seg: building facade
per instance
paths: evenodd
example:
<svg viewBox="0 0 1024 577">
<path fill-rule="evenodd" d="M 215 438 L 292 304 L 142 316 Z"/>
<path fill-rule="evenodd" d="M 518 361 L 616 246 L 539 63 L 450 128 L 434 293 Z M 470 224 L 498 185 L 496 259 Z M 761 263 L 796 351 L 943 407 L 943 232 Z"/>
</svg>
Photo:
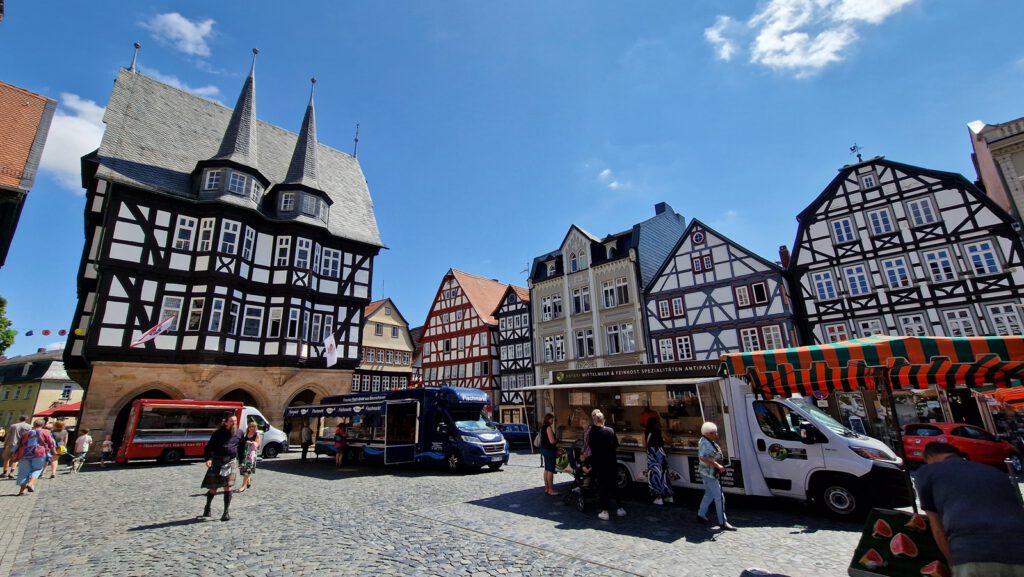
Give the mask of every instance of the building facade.
<svg viewBox="0 0 1024 577">
<path fill-rule="evenodd" d="M 318 143 L 312 91 L 298 135 L 257 120 L 254 70 L 249 73 L 234 110 L 204 100 L 128 69 L 119 74 L 105 114 L 106 129 L 99 150 L 83 159 L 83 182 L 87 183 L 84 251 L 78 275 L 79 299 L 65 353 L 67 368 L 87 388 L 83 416 L 85 426 L 120 437 L 131 401 L 137 398 L 231 399 L 257 406 L 270 420 L 280 424 L 287 405 L 350 391 L 352 373 L 360 360 L 363 312 L 370 301 L 373 259 L 381 245 L 365 179 L 356 158 Z M 323 340 L 332 334 L 337 344 L 338 363 L 327 368 Z"/>
<path fill-rule="evenodd" d="M 407 322 L 390 299 L 386 298 L 372 303 L 365 309 L 362 336 L 362 358 L 353 375 L 352 392 L 378 392 L 409 388 L 411 382 L 414 347 Z"/>
<path fill-rule="evenodd" d="M 972 156 L 981 186 L 987 195 L 1019 222 L 1024 208 L 1024 118 L 1020 118 L 991 126 L 978 120 L 968 125 L 973 151 Z"/>
<path fill-rule="evenodd" d="M 530 301 L 528 288 L 509 285 L 492 315 L 499 321 L 498 346 L 500 359 L 499 376 L 500 397 L 499 418 L 501 422 L 524 423 L 536 423 L 535 404 L 535 392 L 521 389 L 534 385 L 534 371 L 532 349 L 532 329 Z"/>
<path fill-rule="evenodd" d="M 57 406 L 81 402 L 83 394 L 83 388 L 71 379 L 64 368 L 61 351 L 47 351 L 40 349 L 37 353 L 0 360 L 0 427 L 5 427 L 18 421 L 20 416 L 25 415 L 31 420 L 32 415 Z"/>
<path fill-rule="evenodd" d="M 4 264 L 27 195 L 33 185 L 56 106 L 55 101 L 0 81 L 0 125 L 3 129 L 3 136 L 0 140 L 0 267 Z"/>
<path fill-rule="evenodd" d="M 797 346 L 797 330 L 783 268 L 755 254 L 694 218 L 650 286 L 646 296 L 646 317 L 649 339 L 648 353 L 650 362 L 661 363 L 688 360 L 716 360 L 725 353 Z"/>
<path fill-rule="evenodd" d="M 428 387 L 445 385 L 483 389 L 490 395 L 492 408 L 500 401 L 496 396 L 496 380 L 499 364 L 498 341 L 498 322 L 492 314 L 508 285 L 493 279 L 488 279 L 450 268 L 443 278 L 428 313 L 421 337 L 423 385 Z"/>
<path fill-rule="evenodd" d="M 684 219 L 665 203 L 655 205 L 655 216 L 623 232 L 599 238 L 575 225 L 571 226 L 558 249 L 534 259 L 529 280 L 531 309 L 533 321 L 534 357 L 537 384 L 549 384 L 552 371 L 574 369 L 641 364 L 647 362 L 643 294 L 684 232 Z"/>
<path fill-rule="evenodd" d="M 1024 273 L 1021 242 L 1011 216 L 961 175 L 898 163 L 879 157 L 846 167 L 798 217 L 799 227 L 789 269 L 804 344 L 827 343 L 876 334 L 963 336 L 1022 334 L 1021 302 Z"/>
</svg>

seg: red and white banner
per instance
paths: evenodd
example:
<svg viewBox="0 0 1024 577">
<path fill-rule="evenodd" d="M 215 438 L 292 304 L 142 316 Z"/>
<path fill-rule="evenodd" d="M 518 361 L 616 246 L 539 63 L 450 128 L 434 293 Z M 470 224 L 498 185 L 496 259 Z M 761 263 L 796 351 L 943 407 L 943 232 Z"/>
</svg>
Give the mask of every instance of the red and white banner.
<svg viewBox="0 0 1024 577">
<path fill-rule="evenodd" d="M 326 366 L 330 367 L 336 364 L 337 360 L 337 355 L 336 342 L 332 331 L 323 341 L 326 360 Z"/>
<path fill-rule="evenodd" d="M 130 349 L 152 340 L 157 336 L 169 330 L 175 326 L 176 315 L 171 315 L 150 329 L 143 333 L 141 337 L 130 345 Z"/>
</svg>

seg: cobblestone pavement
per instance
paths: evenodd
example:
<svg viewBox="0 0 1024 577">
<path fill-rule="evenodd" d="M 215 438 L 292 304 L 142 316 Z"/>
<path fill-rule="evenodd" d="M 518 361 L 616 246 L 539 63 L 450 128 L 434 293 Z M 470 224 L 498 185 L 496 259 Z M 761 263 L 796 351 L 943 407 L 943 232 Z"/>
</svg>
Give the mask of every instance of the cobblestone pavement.
<svg viewBox="0 0 1024 577">
<path fill-rule="evenodd" d="M 727 511 L 738 532 L 715 533 L 692 521 L 700 493 L 686 491 L 674 505 L 656 508 L 639 489 L 626 504 L 628 516 L 602 523 L 593 511 L 582 513 L 543 493 L 538 457 L 527 454 L 513 455 L 510 465 L 501 470 L 455 475 L 424 466 L 336 468 L 325 460 L 302 464 L 294 453 L 262 462 L 250 490 L 233 498 L 231 522 L 219 522 L 222 497 L 215 498 L 213 519 L 199 517 L 205 501 L 199 485 L 205 469 L 201 463 L 166 466 L 145 463 L 107 469 L 91 463 L 79 474 L 60 473 L 56 480 L 41 480 L 36 494 L 16 499 L 13 481 L 0 481 L 0 502 L 5 518 L 0 534 L 0 576 L 179 575 L 426 575 L 503 576 L 618 575 L 737 576 L 746 568 L 759 567 L 798 577 L 844 575 L 860 532 L 858 526 L 830 521 L 795 503 L 727 497 Z M 555 479 L 563 491 L 569 479 L 561 473 Z"/>
</svg>

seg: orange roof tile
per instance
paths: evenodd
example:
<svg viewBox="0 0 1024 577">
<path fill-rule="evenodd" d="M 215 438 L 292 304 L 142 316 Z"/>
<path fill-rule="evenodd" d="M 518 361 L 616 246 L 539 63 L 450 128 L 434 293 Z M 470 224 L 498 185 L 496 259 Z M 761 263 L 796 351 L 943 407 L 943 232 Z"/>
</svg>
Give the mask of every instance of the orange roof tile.
<svg viewBox="0 0 1024 577">
<path fill-rule="evenodd" d="M 31 182 L 38 167 L 39 157 L 32 158 L 33 147 L 38 135 L 45 140 L 50 118 L 45 116 L 48 103 L 53 103 L 50 99 L 0 81 L 0 124 L 3 128 L 3 138 L 0 138 L 0 186 L 15 189 L 24 189 L 23 180 Z M 41 122 L 47 125 L 40 136 Z"/>
<path fill-rule="evenodd" d="M 497 321 L 492 314 L 509 285 L 493 279 L 489 279 L 460 271 L 455 269 L 450 269 L 480 318 L 487 324 L 496 325 Z"/>
</svg>

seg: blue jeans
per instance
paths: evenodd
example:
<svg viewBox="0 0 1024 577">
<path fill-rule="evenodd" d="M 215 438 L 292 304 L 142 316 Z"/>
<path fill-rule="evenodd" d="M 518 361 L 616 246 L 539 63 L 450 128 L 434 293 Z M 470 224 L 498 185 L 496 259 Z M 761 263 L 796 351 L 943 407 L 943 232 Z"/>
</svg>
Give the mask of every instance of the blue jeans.
<svg viewBox="0 0 1024 577">
<path fill-rule="evenodd" d="M 723 525 L 727 522 L 724 511 L 724 496 L 719 479 L 712 477 L 701 475 L 705 490 L 705 493 L 699 506 L 698 515 L 706 519 L 708 510 L 711 503 L 715 503 L 719 524 Z"/>
<path fill-rule="evenodd" d="M 39 478 L 46 463 L 46 457 L 39 457 L 35 458 L 23 458 L 19 461 L 18 474 L 16 483 L 20 486 L 26 485 L 30 479 L 37 479 Z"/>
</svg>

